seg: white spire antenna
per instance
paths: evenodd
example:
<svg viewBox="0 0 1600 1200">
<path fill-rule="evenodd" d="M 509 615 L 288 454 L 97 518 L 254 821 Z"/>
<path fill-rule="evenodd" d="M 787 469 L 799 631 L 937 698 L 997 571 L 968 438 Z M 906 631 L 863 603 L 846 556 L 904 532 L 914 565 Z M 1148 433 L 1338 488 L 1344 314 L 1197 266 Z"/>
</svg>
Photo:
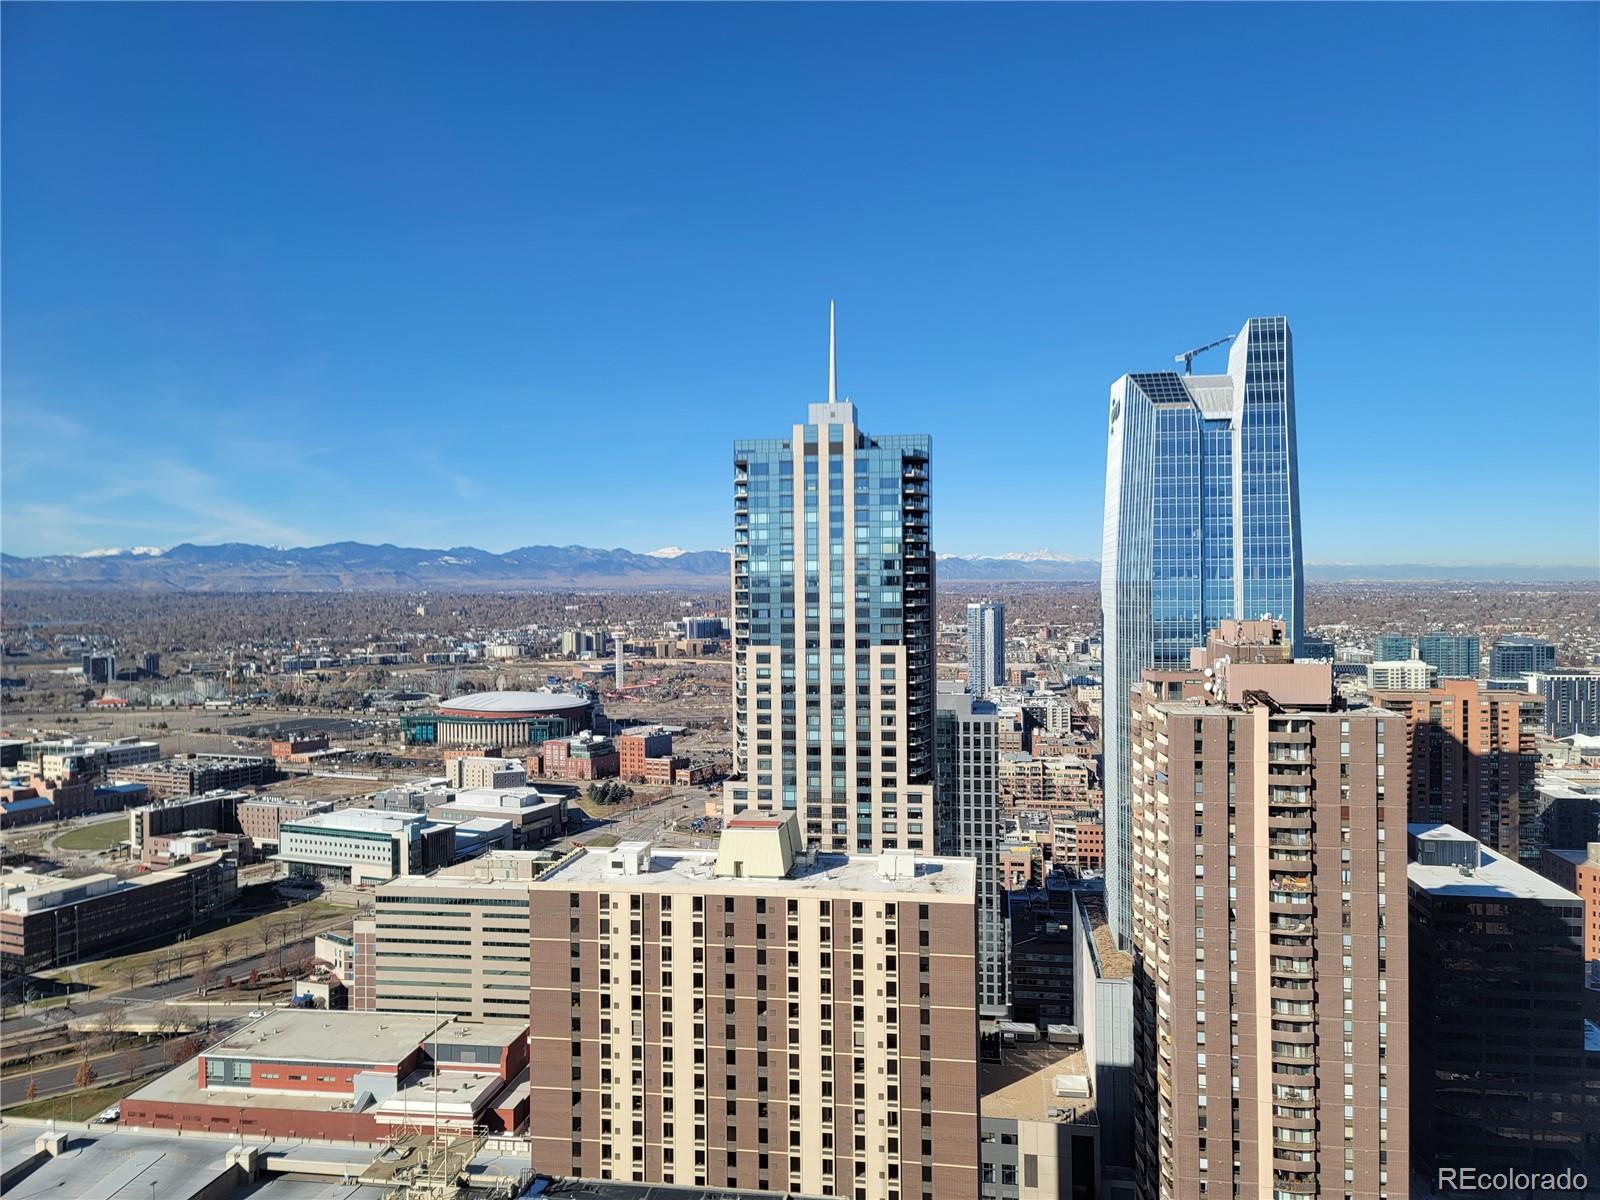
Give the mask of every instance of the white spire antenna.
<svg viewBox="0 0 1600 1200">
<path fill-rule="evenodd" d="M 835 302 L 830 298 L 829 331 L 829 374 L 828 401 L 830 405 L 837 403 L 837 365 L 835 315 Z"/>
</svg>

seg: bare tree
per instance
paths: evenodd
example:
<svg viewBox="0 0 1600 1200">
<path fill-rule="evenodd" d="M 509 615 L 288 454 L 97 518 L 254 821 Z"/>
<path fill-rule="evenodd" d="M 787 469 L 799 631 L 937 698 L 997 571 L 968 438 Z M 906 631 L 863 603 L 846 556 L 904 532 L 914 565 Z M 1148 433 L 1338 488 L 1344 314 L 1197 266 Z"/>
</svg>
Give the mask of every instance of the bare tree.
<svg viewBox="0 0 1600 1200">
<path fill-rule="evenodd" d="M 236 949 L 241 948 L 242 939 L 229 932 L 225 932 L 215 941 L 220 955 L 220 962 L 231 962 Z"/>
<path fill-rule="evenodd" d="M 198 993 L 203 997 L 215 984 L 215 971 L 207 964 L 203 962 L 194 974 L 194 979 Z"/>
<path fill-rule="evenodd" d="M 120 1007 L 115 1005 L 109 1005 L 97 1015 L 94 1024 L 95 1040 L 108 1049 L 114 1047 L 124 1026 L 124 1014 Z"/>
<path fill-rule="evenodd" d="M 143 1062 L 137 1050 L 130 1049 L 123 1055 L 122 1064 L 124 1074 L 129 1077 L 137 1076 L 143 1069 Z"/>
<path fill-rule="evenodd" d="M 29 1102 L 36 1100 L 38 1095 L 38 1083 L 36 1078 L 30 1078 L 25 1093 L 25 1097 Z"/>
</svg>

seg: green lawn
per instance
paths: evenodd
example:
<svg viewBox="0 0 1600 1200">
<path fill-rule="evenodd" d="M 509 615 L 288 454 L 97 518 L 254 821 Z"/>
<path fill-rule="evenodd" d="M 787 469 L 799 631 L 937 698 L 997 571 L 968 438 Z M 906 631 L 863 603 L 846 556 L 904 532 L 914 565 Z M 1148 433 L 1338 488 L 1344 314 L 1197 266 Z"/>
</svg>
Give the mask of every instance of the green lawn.
<svg viewBox="0 0 1600 1200">
<path fill-rule="evenodd" d="M 56 842 L 57 847 L 63 850 L 80 851 L 108 850 L 116 843 L 127 840 L 128 822 L 126 815 L 72 829 L 59 837 Z"/>
<path fill-rule="evenodd" d="M 64 1094 L 53 1098 L 44 1098 L 11 1106 L 0 1112 L 0 1116 L 34 1118 L 55 1118 L 74 1121 L 87 1121 L 146 1084 L 159 1072 L 153 1072 L 140 1077 L 96 1088 Z"/>
</svg>

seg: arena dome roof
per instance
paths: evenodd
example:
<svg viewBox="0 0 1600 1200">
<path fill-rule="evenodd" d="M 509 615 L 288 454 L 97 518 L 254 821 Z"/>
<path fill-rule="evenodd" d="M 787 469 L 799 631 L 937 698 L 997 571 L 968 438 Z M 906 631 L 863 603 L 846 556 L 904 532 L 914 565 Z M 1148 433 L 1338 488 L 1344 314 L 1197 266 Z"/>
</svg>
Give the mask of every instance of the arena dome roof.
<svg viewBox="0 0 1600 1200">
<path fill-rule="evenodd" d="M 474 717 L 502 717 L 506 718 L 562 715 L 590 706 L 589 698 L 572 694 L 546 691 L 496 691 L 464 694 L 445 701 L 439 708 L 439 714 Z"/>
</svg>

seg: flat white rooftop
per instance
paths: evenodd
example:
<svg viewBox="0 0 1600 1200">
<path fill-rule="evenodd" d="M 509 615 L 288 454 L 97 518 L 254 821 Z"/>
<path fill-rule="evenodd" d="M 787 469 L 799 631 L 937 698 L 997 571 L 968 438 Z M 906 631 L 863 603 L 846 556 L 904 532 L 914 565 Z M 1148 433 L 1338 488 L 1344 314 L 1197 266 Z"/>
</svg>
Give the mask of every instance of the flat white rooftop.
<svg viewBox="0 0 1600 1200">
<path fill-rule="evenodd" d="M 276 1059 L 309 1062 L 351 1062 L 359 1064 L 394 1064 L 400 1062 L 446 1023 L 442 1018 L 401 1014 L 284 1009 L 271 1012 L 203 1051 L 206 1058 Z"/>
<path fill-rule="evenodd" d="M 1580 898 L 1541 875 L 1486 848 L 1480 848 L 1480 864 L 1468 874 L 1453 865 L 1408 864 L 1407 875 L 1410 883 L 1437 896 L 1467 896 L 1480 898 L 1522 899 L 1581 904 Z"/>
<path fill-rule="evenodd" d="M 354 808 L 340 811 L 315 814 L 284 823 L 283 829 L 312 829 L 330 832 L 366 832 L 389 833 L 401 832 L 411 825 L 428 821 L 426 814 L 383 810 Z"/>
<path fill-rule="evenodd" d="M 648 870 L 624 875 L 610 867 L 611 849 L 592 847 L 559 863 L 540 876 L 531 886 L 558 889 L 680 889 L 714 894 L 815 892 L 913 895 L 930 899 L 963 900 L 975 895 L 975 862 L 960 858 L 915 858 L 915 874 L 907 876 L 884 875 L 880 866 L 880 856 L 815 855 L 813 862 L 797 861 L 787 877 L 716 876 L 713 872 L 717 857 L 716 852 L 657 848 L 651 854 Z"/>
</svg>

